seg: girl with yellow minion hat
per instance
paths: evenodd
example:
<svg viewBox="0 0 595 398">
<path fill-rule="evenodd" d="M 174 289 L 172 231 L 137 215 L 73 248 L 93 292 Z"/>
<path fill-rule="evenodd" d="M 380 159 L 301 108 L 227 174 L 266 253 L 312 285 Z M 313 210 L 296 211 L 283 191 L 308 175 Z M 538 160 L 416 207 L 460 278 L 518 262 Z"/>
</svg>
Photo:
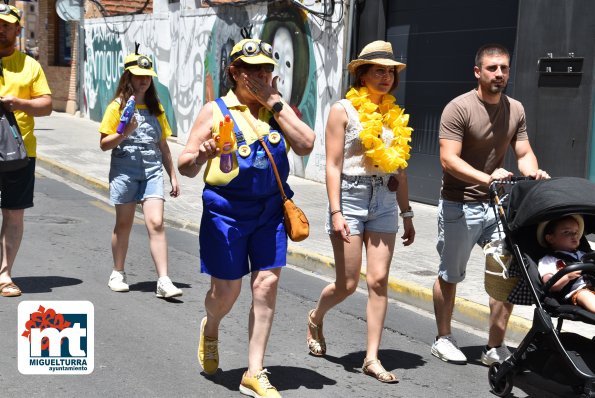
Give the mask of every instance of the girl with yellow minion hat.
<svg viewBox="0 0 595 398">
<path fill-rule="evenodd" d="M 162 298 L 181 297 L 182 291 L 174 285 L 168 275 L 168 263 L 167 242 L 163 223 L 164 195 L 163 166 L 169 176 L 171 187 L 170 196 L 176 198 L 180 193 L 180 188 L 178 183 L 170 150 L 166 138 L 171 135 L 171 130 L 160 101 L 152 78 L 157 76 L 150 58 L 137 52 L 140 44 L 136 43 L 135 52 L 124 59 L 124 72 L 120 78 L 114 99 L 108 106 L 99 129 L 101 150 L 112 150 L 109 178 L 110 186 L 110 198 L 116 208 L 116 222 L 112 236 L 112 248 L 114 267 L 108 283 L 111 290 L 118 292 L 127 292 L 129 288 L 124 268 L 130 235 L 137 203 L 141 204 L 149 237 L 150 249 L 158 276 L 156 296 Z M 125 105 L 133 95 L 136 103 L 133 115 L 120 134 L 118 126 L 126 123 L 121 121 Z"/>
</svg>

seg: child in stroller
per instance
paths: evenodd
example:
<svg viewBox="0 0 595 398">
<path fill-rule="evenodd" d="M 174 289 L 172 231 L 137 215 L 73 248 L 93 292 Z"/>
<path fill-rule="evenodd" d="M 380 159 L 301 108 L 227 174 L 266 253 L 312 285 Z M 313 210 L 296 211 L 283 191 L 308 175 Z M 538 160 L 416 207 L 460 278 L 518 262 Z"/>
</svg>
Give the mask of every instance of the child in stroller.
<svg viewBox="0 0 595 398">
<path fill-rule="evenodd" d="M 595 183 L 581 178 L 569 177 L 560 177 L 541 181 L 522 181 L 493 183 L 490 188 L 495 208 L 499 214 L 505 234 L 505 249 L 513 254 L 509 272 L 510 277 L 519 277 L 519 281 L 510 292 L 507 299 L 510 303 L 535 306 L 532 327 L 514 352 L 504 362 L 491 364 L 488 374 L 488 379 L 492 393 L 503 398 L 511 392 L 515 376 L 523 370 L 529 370 L 547 379 L 569 386 L 584 398 L 595 398 L 595 339 L 562 330 L 563 320 L 579 321 L 591 325 L 595 324 L 595 314 L 579 306 L 557 300 L 552 289 L 562 279 L 568 280 L 567 275 L 576 271 L 595 276 L 595 262 L 585 235 L 595 233 Z M 553 252 L 547 245 L 544 232 L 548 224 L 556 225 L 551 221 L 578 214 L 583 217 L 571 217 L 581 231 L 568 229 L 565 234 L 581 236 L 579 245 L 568 249 L 578 249 L 585 253 L 579 261 L 551 274 L 544 284 L 538 268 L 539 259 Z M 552 318 L 558 318 L 556 327 Z"/>
<path fill-rule="evenodd" d="M 555 273 L 571 264 L 581 262 L 585 252 L 579 249 L 580 242 L 584 229 L 584 221 L 581 215 L 568 215 L 554 220 L 541 222 L 537 229 L 537 239 L 540 245 L 548 249 L 549 253 L 539 259 L 538 268 L 543 283 L 547 283 Z M 580 306 L 595 314 L 595 291 L 589 278 L 580 271 L 575 271 L 565 275 L 550 287 L 551 294 L 561 302 Z"/>
</svg>

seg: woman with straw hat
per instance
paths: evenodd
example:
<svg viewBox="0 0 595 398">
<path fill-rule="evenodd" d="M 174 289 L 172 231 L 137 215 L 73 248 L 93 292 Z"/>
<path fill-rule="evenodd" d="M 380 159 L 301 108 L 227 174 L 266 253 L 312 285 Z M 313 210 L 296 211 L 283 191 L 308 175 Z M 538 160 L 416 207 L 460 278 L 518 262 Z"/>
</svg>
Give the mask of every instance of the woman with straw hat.
<svg viewBox="0 0 595 398">
<path fill-rule="evenodd" d="M 326 343 L 322 332 L 323 318 L 327 312 L 354 292 L 357 288 L 362 264 L 362 248 L 365 247 L 367 263 L 366 279 L 368 287 L 367 326 L 368 331 L 367 352 L 362 371 L 384 383 L 398 382 L 397 377 L 384 369 L 378 358 L 378 354 L 387 306 L 388 276 L 398 230 L 398 205 L 404 226 L 403 243 L 406 247 L 414 242 L 415 232 L 412 221 L 413 213 L 409 204 L 407 177 L 404 170 L 408 164 L 412 128 L 408 127 L 408 115 L 395 103 L 396 99 L 390 94 L 398 85 L 398 73 L 405 68 L 405 64 L 395 61 L 390 42 L 376 41 L 365 46 L 357 58 L 349 63 L 348 68 L 355 80 L 346 97 L 332 106 L 327 122 L 326 133 L 326 181 L 329 204 L 326 229 L 330 236 L 335 258 L 336 280 L 323 289 L 316 308 L 308 313 L 307 347 L 312 355 L 323 356 L 326 352 Z"/>
</svg>

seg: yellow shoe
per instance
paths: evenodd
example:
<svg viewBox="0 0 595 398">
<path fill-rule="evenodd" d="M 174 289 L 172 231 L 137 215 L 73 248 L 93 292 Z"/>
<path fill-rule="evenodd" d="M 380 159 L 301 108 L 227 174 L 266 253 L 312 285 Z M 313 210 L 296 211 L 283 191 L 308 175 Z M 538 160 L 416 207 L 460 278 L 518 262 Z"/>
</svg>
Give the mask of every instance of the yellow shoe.
<svg viewBox="0 0 595 398">
<path fill-rule="evenodd" d="M 201 322 L 200 329 L 200 334 L 198 350 L 198 359 L 201 366 L 206 374 L 211 375 L 217 372 L 219 362 L 218 349 L 218 340 L 205 336 L 204 335 L 204 328 L 208 317 L 204 317 Z"/>
<path fill-rule="evenodd" d="M 243 375 L 239 389 L 240 393 L 256 398 L 281 398 L 281 396 L 275 387 L 270 384 L 267 374 L 270 374 L 265 368 L 255 375 L 255 377 L 248 377 L 246 371 Z"/>
</svg>

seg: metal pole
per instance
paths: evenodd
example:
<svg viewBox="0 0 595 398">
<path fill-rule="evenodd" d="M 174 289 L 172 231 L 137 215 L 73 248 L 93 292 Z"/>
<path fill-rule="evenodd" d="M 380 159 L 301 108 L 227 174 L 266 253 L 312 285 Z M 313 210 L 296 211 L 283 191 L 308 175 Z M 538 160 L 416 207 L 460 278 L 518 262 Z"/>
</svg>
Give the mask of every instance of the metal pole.
<svg viewBox="0 0 595 398">
<path fill-rule="evenodd" d="M 83 117 L 85 112 L 84 103 L 84 84 L 85 80 L 84 71 L 85 38 L 84 26 L 85 8 L 85 0 L 79 0 L 81 10 L 78 25 L 78 38 L 77 61 L 77 101 L 79 116 Z"/>
<path fill-rule="evenodd" d="M 342 97 L 344 92 L 346 92 L 349 82 L 349 74 L 346 68 L 347 64 L 350 62 L 351 52 L 351 47 L 353 32 L 353 23 L 355 11 L 355 4 L 356 0 L 350 0 L 345 2 L 348 6 L 348 21 L 345 27 L 347 33 L 343 51 L 344 51 L 344 59 L 342 79 L 342 85 L 341 83 L 342 91 L 339 96 Z"/>
</svg>

